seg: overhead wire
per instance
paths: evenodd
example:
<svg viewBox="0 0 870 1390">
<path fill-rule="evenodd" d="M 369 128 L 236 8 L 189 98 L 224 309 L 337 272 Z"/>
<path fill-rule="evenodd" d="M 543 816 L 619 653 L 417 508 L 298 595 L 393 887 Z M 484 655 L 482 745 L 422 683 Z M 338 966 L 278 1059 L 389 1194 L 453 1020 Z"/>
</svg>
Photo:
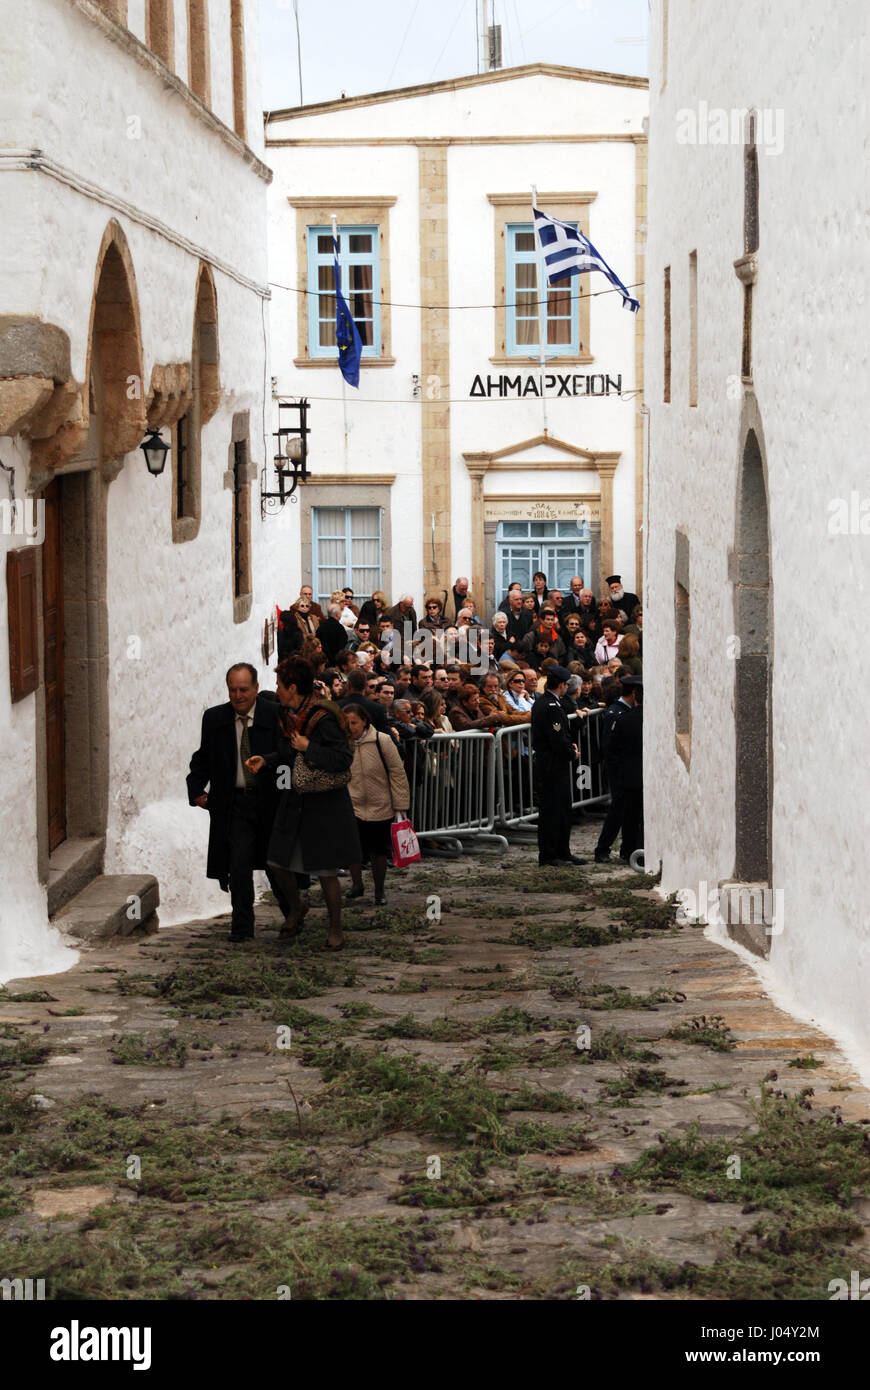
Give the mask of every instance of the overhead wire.
<svg viewBox="0 0 870 1390">
<path fill-rule="evenodd" d="M 462 0 L 459 10 L 431 72 L 429 80 L 431 81 L 435 74 L 459 23 L 467 8 L 469 0 Z"/>
<path fill-rule="evenodd" d="M 376 397 L 354 396 L 354 404 L 419 406 L 423 404 L 438 405 L 455 404 L 488 403 L 504 405 L 508 403 L 527 403 L 534 393 L 527 396 L 504 397 L 494 396 L 435 397 L 431 401 L 420 397 Z M 568 397 L 571 401 L 585 400 L 614 400 L 628 402 L 643 394 L 642 388 L 634 388 L 609 395 L 593 394 Z M 314 396 L 307 392 L 297 393 L 281 392 L 272 399 L 284 401 L 303 399 L 316 402 L 341 403 L 341 396 Z M 607 373 L 591 373 L 600 376 Z M 548 396 L 548 401 L 557 398 Z M 559 360 L 554 358 L 553 365 Z M 588 373 L 577 373 L 584 376 Z"/>
<path fill-rule="evenodd" d="M 419 304 L 381 299 L 377 301 L 380 307 L 402 307 L 419 310 L 455 312 L 469 310 L 488 310 L 518 307 L 519 301 L 502 301 L 495 303 L 450 305 L 440 304 Z M 268 281 L 270 288 L 277 288 L 301 295 L 309 295 L 313 298 L 327 298 L 334 297 L 334 290 L 315 290 Z M 606 289 L 567 296 L 573 301 L 622 293 L 617 288 Z M 628 290 L 644 288 L 646 282 L 636 282 L 625 285 Z M 536 298 L 524 301 L 524 307 L 533 305 L 538 306 L 542 301 Z M 562 293 L 557 288 L 551 287 L 553 293 Z"/>
<path fill-rule="evenodd" d="M 421 0 L 416 0 L 403 36 L 400 46 L 386 83 L 386 89 L 390 88 L 393 76 L 402 54 Z"/>
</svg>

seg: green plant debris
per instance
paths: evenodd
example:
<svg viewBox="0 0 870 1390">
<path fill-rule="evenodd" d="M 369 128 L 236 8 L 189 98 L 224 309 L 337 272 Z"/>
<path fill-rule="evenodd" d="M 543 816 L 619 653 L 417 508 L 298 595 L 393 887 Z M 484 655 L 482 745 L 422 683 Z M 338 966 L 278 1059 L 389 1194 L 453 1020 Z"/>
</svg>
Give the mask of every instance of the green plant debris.
<svg viewBox="0 0 870 1390">
<path fill-rule="evenodd" d="M 608 1061 L 612 1062 L 633 1061 L 648 1063 L 660 1060 L 659 1055 L 639 1041 L 615 1029 L 593 1030 L 589 1048 L 580 1050 L 578 1055 L 581 1062 Z"/>
<path fill-rule="evenodd" d="M 494 1090 L 474 1076 L 447 1075 L 433 1065 L 410 1056 L 366 1051 L 340 1044 L 329 1050 L 306 1054 L 305 1062 L 322 1068 L 323 1088 L 309 1096 L 314 1125 L 322 1132 L 363 1133 L 368 1143 L 378 1135 L 395 1131 L 418 1133 L 499 1150 L 510 1142 L 502 1116 L 524 1103 L 544 1108 L 551 1094 L 543 1090 L 532 1095 L 525 1087 L 514 1096 Z M 558 1096 L 558 1109 L 566 1108 L 568 1101 Z"/>
<path fill-rule="evenodd" d="M 627 1074 L 617 1079 L 605 1081 L 602 1086 L 602 1094 L 621 1102 L 630 1100 L 644 1093 L 672 1093 L 674 1088 L 687 1086 L 686 1081 L 668 1076 L 663 1070 L 647 1067 L 637 1067 L 629 1070 Z"/>
<path fill-rule="evenodd" d="M 720 1016 L 710 1016 L 700 1015 L 674 1026 L 667 1032 L 666 1037 L 670 1039 L 707 1047 L 717 1052 L 727 1052 L 735 1050 L 736 1043 L 725 1020 Z"/>
<path fill-rule="evenodd" d="M 41 1065 L 51 1053 L 52 1049 L 42 1035 L 22 1035 L 15 1028 L 7 1030 L 0 1038 L 0 1073 L 6 1073 L 23 1069 L 28 1069 Z"/>
<path fill-rule="evenodd" d="M 186 1065 L 188 1047 L 186 1042 L 174 1036 L 162 1039 L 147 1038 L 141 1035 L 126 1034 L 115 1037 L 108 1052 L 113 1062 L 120 1065 L 137 1065 L 153 1067 L 173 1067 L 182 1068 Z"/>
<path fill-rule="evenodd" d="M 788 1063 L 789 1068 L 809 1070 L 818 1068 L 824 1066 L 824 1059 L 819 1059 L 812 1055 L 807 1055 L 791 1059 Z"/>
<path fill-rule="evenodd" d="M 575 977 L 561 977 L 548 985 L 549 992 L 555 1000 L 575 1000 L 580 1006 L 597 1011 L 606 1010 L 657 1010 L 662 1004 L 684 1002 L 686 995 L 679 991 L 657 988 L 643 994 L 636 994 L 626 988 L 607 984 L 585 984 Z"/>
<path fill-rule="evenodd" d="M 56 997 L 44 990 L 35 990 L 27 992 L 13 992 L 0 985 L 0 997 L 11 1003 L 30 1003 L 57 1002 Z"/>
</svg>

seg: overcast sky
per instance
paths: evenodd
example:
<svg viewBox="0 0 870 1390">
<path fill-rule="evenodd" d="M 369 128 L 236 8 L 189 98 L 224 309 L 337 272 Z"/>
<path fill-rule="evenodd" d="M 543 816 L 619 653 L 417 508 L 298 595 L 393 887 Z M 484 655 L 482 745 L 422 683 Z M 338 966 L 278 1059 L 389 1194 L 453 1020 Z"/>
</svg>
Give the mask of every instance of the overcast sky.
<svg viewBox="0 0 870 1390">
<path fill-rule="evenodd" d="M 297 0 L 301 35 L 303 93 L 305 104 L 329 99 L 467 75 L 477 70 L 476 32 L 478 0 L 312 0 Z M 634 75 L 647 75 L 648 0 L 494 0 L 495 22 L 502 26 L 503 67 L 542 61 Z M 261 0 L 263 107 L 273 110 L 300 103 L 294 0 Z"/>
</svg>

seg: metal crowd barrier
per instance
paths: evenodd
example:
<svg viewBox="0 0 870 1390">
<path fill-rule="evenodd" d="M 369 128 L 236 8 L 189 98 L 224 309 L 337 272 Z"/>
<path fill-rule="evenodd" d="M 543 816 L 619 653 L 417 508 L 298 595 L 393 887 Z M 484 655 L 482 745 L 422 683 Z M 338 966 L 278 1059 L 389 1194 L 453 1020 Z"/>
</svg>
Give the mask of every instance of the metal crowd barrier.
<svg viewBox="0 0 870 1390">
<path fill-rule="evenodd" d="M 500 829 L 518 830 L 535 825 L 538 812 L 534 791 L 533 760 L 530 725 L 513 725 L 498 730 L 494 736 L 496 747 L 496 784 L 495 823 Z M 609 795 L 601 749 L 602 709 L 596 709 L 587 715 L 571 714 L 568 718 L 572 739 L 578 746 L 580 757 L 565 773 L 571 780 L 572 808 L 577 809 L 605 801 Z"/>
<path fill-rule="evenodd" d="M 573 782 L 572 805 L 574 809 L 600 803 L 610 798 L 602 749 L 603 709 L 591 710 L 585 717 L 575 713 L 569 716 L 569 723 L 572 727 L 572 739 L 577 744 L 580 755 L 578 763 L 574 764 L 570 773 Z"/>
<path fill-rule="evenodd" d="M 419 838 L 438 842 L 453 853 L 461 853 L 464 839 L 508 847 L 503 832 L 533 828 L 539 811 L 535 800 L 530 724 L 501 727 L 495 734 L 479 731 L 440 733 L 402 746 L 411 793 L 409 817 Z M 606 801 L 609 795 L 601 746 L 602 710 L 593 710 L 588 715 L 570 714 L 569 727 L 581 755 L 566 773 L 571 779 L 573 809 Z"/>
<path fill-rule="evenodd" d="M 463 839 L 493 843 L 505 849 L 509 847 L 503 836 L 493 833 L 495 817 L 495 764 L 493 735 L 480 731 L 437 733 L 427 739 L 404 745 L 403 752 L 411 793 L 409 818 L 419 838 L 438 841 L 456 852 L 461 852 Z"/>
</svg>

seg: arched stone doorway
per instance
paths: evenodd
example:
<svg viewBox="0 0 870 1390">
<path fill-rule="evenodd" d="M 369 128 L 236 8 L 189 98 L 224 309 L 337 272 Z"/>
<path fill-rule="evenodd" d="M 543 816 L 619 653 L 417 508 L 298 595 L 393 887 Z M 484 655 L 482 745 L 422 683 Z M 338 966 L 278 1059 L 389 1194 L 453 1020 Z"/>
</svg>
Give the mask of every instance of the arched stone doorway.
<svg viewBox="0 0 870 1390">
<path fill-rule="evenodd" d="M 751 411 L 757 418 L 745 423 L 738 490 L 736 540 L 733 561 L 735 632 L 739 642 L 735 667 L 735 880 L 739 883 L 771 884 L 771 807 L 772 785 L 771 687 L 772 615 L 768 497 L 764 445 L 757 410 Z"/>
<path fill-rule="evenodd" d="M 46 543 L 43 549 L 43 609 L 44 679 L 40 834 L 40 860 L 49 881 L 49 912 L 53 911 L 101 868 L 108 811 L 109 731 L 109 662 L 106 555 L 108 486 L 122 468 L 124 456 L 139 444 L 145 431 L 146 413 L 138 303 L 132 263 L 121 226 L 112 220 L 104 235 L 97 260 L 90 324 L 86 383 L 81 392 L 87 437 L 77 453 L 68 458 L 53 440 L 41 440 L 34 453 L 46 507 Z"/>
</svg>

